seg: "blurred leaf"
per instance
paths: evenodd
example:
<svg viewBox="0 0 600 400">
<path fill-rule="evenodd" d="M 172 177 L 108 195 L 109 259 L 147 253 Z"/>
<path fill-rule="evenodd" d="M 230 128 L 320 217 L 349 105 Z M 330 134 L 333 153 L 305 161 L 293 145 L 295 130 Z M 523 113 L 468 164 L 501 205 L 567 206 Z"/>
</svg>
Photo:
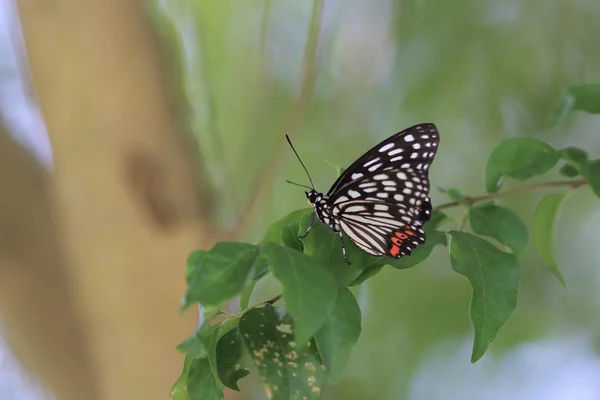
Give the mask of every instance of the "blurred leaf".
<svg viewBox="0 0 600 400">
<path fill-rule="evenodd" d="M 298 237 L 299 235 L 299 230 L 300 222 L 306 215 L 310 215 L 314 210 L 311 208 L 306 208 L 291 212 L 291 213 L 281 219 L 270 225 L 265 236 L 261 242 L 262 243 L 270 242 L 284 244 L 288 246 L 302 251 L 302 243 Z"/>
<path fill-rule="evenodd" d="M 257 281 L 253 280 L 244 288 L 240 295 L 240 310 L 245 310 L 249 305 L 250 299 Z M 265 260 L 265 265 L 268 269 L 268 265 Z"/>
<path fill-rule="evenodd" d="M 170 393 L 170 400 L 188 400 L 188 376 L 193 359 L 192 357 L 186 355 L 184 362 L 183 372 L 171 388 Z"/>
<path fill-rule="evenodd" d="M 596 196 L 600 197 L 600 159 L 589 162 L 589 174 L 588 179 L 591 187 Z"/>
<path fill-rule="evenodd" d="M 203 357 L 207 355 L 213 342 L 214 336 L 214 332 L 211 328 L 209 322 L 205 320 L 205 322 L 187 339 L 176 347 L 179 352 L 193 358 Z"/>
<path fill-rule="evenodd" d="M 188 386 L 189 400 L 204 400 L 208 399 L 215 400 L 224 400 L 222 385 L 218 381 L 214 373 L 208 357 L 202 357 L 200 358 L 194 359 L 191 365 L 188 377 Z"/>
<path fill-rule="evenodd" d="M 508 176 L 520 180 L 524 180 L 536 175 L 543 174 L 552 169 L 556 164 L 558 160 L 558 154 L 554 149 L 544 142 L 535 139 L 527 138 L 511 138 L 503 141 L 494 149 L 487 163 L 485 172 L 486 190 L 490 193 L 496 193 L 500 189 L 504 177 Z"/>
<path fill-rule="evenodd" d="M 201 265 L 202 261 L 208 252 L 205 250 L 200 249 L 195 251 L 189 255 L 186 264 L 186 269 L 185 276 L 186 284 L 189 285 L 191 278 L 195 272 L 199 267 Z"/>
<path fill-rule="evenodd" d="M 359 285 L 370 278 L 378 274 L 383 268 L 386 264 L 383 262 L 381 263 L 377 263 L 370 266 L 362 270 L 361 274 L 349 285 L 351 286 L 355 286 Z"/>
<path fill-rule="evenodd" d="M 570 87 L 567 96 L 570 96 L 573 100 L 572 110 L 584 111 L 593 114 L 600 114 L 600 83 L 592 83 L 590 84 L 579 85 Z"/>
<path fill-rule="evenodd" d="M 474 328 L 475 336 L 471 362 L 475 362 L 483 356 L 492 340 L 496 337 L 498 331 L 506 322 L 516 307 L 519 284 L 521 279 L 519 262 L 513 254 L 503 252 L 485 240 L 469 233 L 454 231 L 450 231 L 451 240 L 450 245 L 450 257 L 453 270 L 467 278 L 473 289 L 470 311 L 471 320 Z"/>
<path fill-rule="evenodd" d="M 510 248 L 515 255 L 520 258 L 523 254 L 528 244 L 529 237 L 527 228 L 518 215 L 513 211 L 505 207 L 492 204 L 487 204 L 471 207 L 469 213 L 470 224 L 474 232 L 478 234 L 491 237 Z"/>
<path fill-rule="evenodd" d="M 266 259 L 262 256 L 259 254 L 256 258 L 252 267 L 253 275 L 252 279 L 254 283 L 268 273 L 268 263 Z"/>
<path fill-rule="evenodd" d="M 294 336 L 293 323 L 292 318 L 288 315 L 279 316 L 274 308 L 268 306 L 253 309 L 245 313 L 240 322 L 239 329 L 245 346 L 253 360 L 258 370 L 268 398 L 273 400 L 306 399 L 319 399 L 326 379 L 326 373 L 313 342 L 304 343 L 300 346 Z"/>
<path fill-rule="evenodd" d="M 283 284 L 283 297 L 286 303 L 286 307 L 295 319 L 296 332 L 297 340 L 302 343 L 307 342 L 311 335 L 322 326 L 332 309 L 337 295 L 337 288 L 334 277 L 324 266 L 308 256 L 296 250 L 273 243 L 266 243 L 261 246 L 261 252 L 268 260 L 270 270 L 274 277 Z"/>
<path fill-rule="evenodd" d="M 588 154 L 584 150 L 574 147 L 567 147 L 569 148 L 561 149 L 558 153 L 560 158 L 568 162 L 561 168 L 559 172 L 563 175 L 569 177 L 574 177 L 578 175 L 581 175 L 587 178 L 589 176 L 588 169 Z"/>
<path fill-rule="evenodd" d="M 258 253 L 258 247 L 250 244 L 234 242 L 221 242 L 216 244 L 205 256 L 191 278 L 191 282 L 184 299 L 184 308 L 196 302 L 206 305 L 218 306 L 239 294 L 244 288 L 251 276 L 252 268 Z"/>
<path fill-rule="evenodd" d="M 319 331 L 315 334 L 314 339 L 321 357 L 329 375 L 329 380 L 333 383 L 337 382 L 342 378 L 352 352 L 359 338 L 361 330 L 361 312 L 358 304 L 352 293 L 347 288 L 339 293 L 334 307 L 326 322 Z"/>
<path fill-rule="evenodd" d="M 250 372 L 247 366 L 243 362 L 243 343 L 238 329 L 233 329 L 222 336 L 217 343 L 216 350 L 217 369 L 221 382 L 228 388 L 238 391 L 240 390 L 237 381 L 247 376 Z"/>
<path fill-rule="evenodd" d="M 427 231 L 429 230 L 432 231 L 434 230 L 443 222 L 449 217 L 444 213 L 440 211 L 434 211 L 431 216 L 430 220 L 425 223 L 424 226 L 424 230 Z"/>
<path fill-rule="evenodd" d="M 548 195 L 542 199 L 538 205 L 533 217 L 532 230 L 533 241 L 538 249 L 541 259 L 546 266 L 555 276 L 563 286 L 567 286 L 564 278 L 554 259 L 554 224 L 562 203 L 566 195 L 557 193 Z"/>
<path fill-rule="evenodd" d="M 579 148 L 575 147 L 568 147 L 558 151 L 559 157 L 564 160 L 571 161 L 577 164 L 582 164 L 587 162 L 588 158 L 588 153 L 583 150 Z"/>
<path fill-rule="evenodd" d="M 463 205 L 468 205 L 468 199 L 463 195 L 456 189 L 452 188 L 448 188 L 450 189 L 446 189 L 444 193 L 451 199 L 456 202 Z"/>
<path fill-rule="evenodd" d="M 579 174 L 579 170 L 575 167 L 570 164 L 565 164 L 560 168 L 559 173 L 564 176 L 570 178 L 577 177 Z"/>
<path fill-rule="evenodd" d="M 372 263 L 373 259 L 379 259 L 370 255 L 358 248 L 354 242 L 345 235 L 344 240 L 348 259 L 351 264 L 349 265 L 344 261 L 339 234 L 333 231 L 330 227 L 315 219 L 313 226 L 308 235 L 302 239 L 304 246 L 304 253 L 312 257 L 317 263 L 326 267 L 334 277 L 337 283 L 338 288 L 345 288 L 351 284 L 361 273 L 364 268 Z M 310 216 L 305 216 L 300 225 L 300 231 L 304 233 L 310 224 Z"/>
</svg>

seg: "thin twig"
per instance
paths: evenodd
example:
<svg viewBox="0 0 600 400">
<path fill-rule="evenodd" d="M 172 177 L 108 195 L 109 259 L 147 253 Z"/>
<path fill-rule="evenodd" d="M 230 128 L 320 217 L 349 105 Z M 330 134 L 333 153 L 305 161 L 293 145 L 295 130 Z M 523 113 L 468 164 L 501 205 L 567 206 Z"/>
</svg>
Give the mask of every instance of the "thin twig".
<svg viewBox="0 0 600 400">
<path fill-rule="evenodd" d="M 569 186 L 574 189 L 588 184 L 588 180 L 583 179 L 573 180 L 555 181 L 536 184 L 520 187 L 502 192 L 470 197 L 466 197 L 467 203 L 469 206 L 482 201 L 514 195 L 549 188 L 556 187 Z M 460 203 L 455 201 L 439 205 L 432 210 L 437 211 L 444 209 L 455 207 L 461 205 Z M 441 191 L 445 191 L 444 189 L 440 189 Z"/>
</svg>

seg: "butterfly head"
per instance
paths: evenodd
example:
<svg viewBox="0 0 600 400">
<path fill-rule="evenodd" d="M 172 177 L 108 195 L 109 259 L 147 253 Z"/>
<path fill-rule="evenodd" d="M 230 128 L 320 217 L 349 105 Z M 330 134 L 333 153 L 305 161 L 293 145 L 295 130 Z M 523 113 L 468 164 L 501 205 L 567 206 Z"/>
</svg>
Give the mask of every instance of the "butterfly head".
<svg viewBox="0 0 600 400">
<path fill-rule="evenodd" d="M 313 205 L 322 197 L 321 194 L 316 191 L 316 190 L 313 189 L 309 191 L 305 191 L 305 192 L 308 202 L 309 205 Z"/>
</svg>

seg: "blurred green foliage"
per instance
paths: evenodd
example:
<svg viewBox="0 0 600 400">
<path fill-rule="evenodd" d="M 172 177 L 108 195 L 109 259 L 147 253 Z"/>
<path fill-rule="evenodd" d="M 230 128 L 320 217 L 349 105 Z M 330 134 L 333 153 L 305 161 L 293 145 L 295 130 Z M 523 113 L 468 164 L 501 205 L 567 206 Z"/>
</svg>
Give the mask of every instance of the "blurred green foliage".
<svg viewBox="0 0 600 400">
<path fill-rule="evenodd" d="M 376 142 L 416 122 L 434 121 L 441 131 L 441 146 L 431 173 L 432 187 L 453 187 L 468 196 L 483 194 L 486 157 L 503 138 L 519 136 L 543 140 L 558 149 L 573 146 L 586 149 L 593 159 L 600 155 L 599 117 L 579 112 L 557 118 L 557 106 L 591 109 L 587 102 L 563 102 L 565 93 L 572 95 L 574 87 L 600 79 L 600 52 L 598 46 L 600 10 L 594 0 L 571 2 L 555 0 L 511 1 L 442 0 L 323 2 L 267 1 L 163 1 L 159 7 L 178 30 L 181 38 L 171 41 L 181 55 L 184 90 L 190 107 L 190 123 L 198 139 L 218 205 L 215 214 L 222 226 L 235 227 L 250 214 L 246 239 L 257 243 L 269 224 L 306 204 L 302 190 L 284 183 L 284 179 L 304 182 L 306 176 L 282 141 L 284 133 L 289 133 L 320 189 L 326 190 L 336 176 L 325 160 L 345 166 Z M 472 339 L 467 309 L 470 287 L 454 273 L 440 246 L 423 265 L 403 271 L 384 269 L 355 292 L 363 313 L 363 331 L 344 378 L 337 386 L 325 389 L 326 397 L 354 400 L 418 398 L 418 382 L 430 360 L 447 360 L 446 355 L 460 353 L 455 359 L 468 360 L 470 350 L 461 344 Z M 570 331 L 584 332 L 600 343 L 600 322 L 597 269 L 600 263 L 597 241 L 600 218 L 597 198 L 587 189 L 567 198 L 557 220 L 554 253 L 569 286 L 565 289 L 545 271 L 540 257 L 530 246 L 523 256 L 523 275 L 518 308 L 482 361 L 498 362 L 519 344 L 553 335 L 566 339 Z M 514 209 L 528 226 L 539 199 L 547 193 L 531 193 L 501 200 L 503 205 Z M 465 378 L 473 396 L 495 381 L 495 372 L 486 372 L 476 383 Z M 306 101 L 307 55 L 314 51 L 314 87 Z M 316 11 L 320 13 L 318 49 L 307 46 Z M 470 376 L 473 367 L 458 361 L 446 366 Z M 441 204 L 443 195 L 432 188 L 433 205 Z M 254 207 L 246 205 L 260 187 Z M 453 398 L 449 391 L 431 398 Z M 259 389 L 251 398 L 264 399 Z M 271 289 L 267 282 L 256 291 Z M 519 184 L 506 181 L 508 189 Z M 258 185 L 266 179 L 270 185 Z"/>
</svg>

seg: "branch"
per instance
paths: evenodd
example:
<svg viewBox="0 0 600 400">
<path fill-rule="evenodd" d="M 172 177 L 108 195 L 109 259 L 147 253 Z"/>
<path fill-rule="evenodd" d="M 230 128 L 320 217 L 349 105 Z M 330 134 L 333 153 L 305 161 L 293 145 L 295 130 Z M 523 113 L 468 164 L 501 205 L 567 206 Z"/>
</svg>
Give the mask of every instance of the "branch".
<svg viewBox="0 0 600 400">
<path fill-rule="evenodd" d="M 533 191 L 555 187 L 570 186 L 573 190 L 581 186 L 588 184 L 588 180 L 582 179 L 576 180 L 554 181 L 530 185 L 508 190 L 504 192 L 471 197 L 466 197 L 467 205 L 470 206 L 476 203 L 487 200 L 525 193 Z M 447 203 L 434 207 L 433 211 L 438 211 L 444 209 L 455 207 L 462 204 L 456 201 Z M 439 188 L 440 191 L 445 192 L 445 189 Z"/>
<path fill-rule="evenodd" d="M 263 302 L 263 304 L 271 306 L 275 303 L 282 298 L 282 295 L 280 294 L 268 300 Z"/>
</svg>

